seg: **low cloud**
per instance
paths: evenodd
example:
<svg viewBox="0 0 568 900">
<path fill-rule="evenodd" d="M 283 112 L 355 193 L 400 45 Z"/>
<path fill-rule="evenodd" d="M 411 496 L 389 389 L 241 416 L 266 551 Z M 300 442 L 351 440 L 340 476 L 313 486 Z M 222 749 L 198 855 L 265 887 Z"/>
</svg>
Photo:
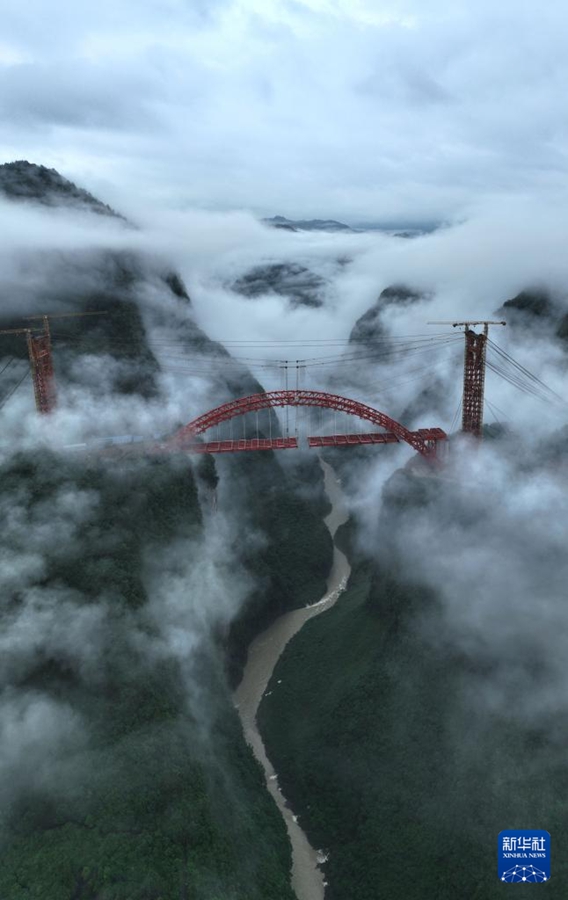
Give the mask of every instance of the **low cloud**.
<svg viewBox="0 0 568 900">
<path fill-rule="evenodd" d="M 214 3 L 122 5 L 120 11 L 108 3 L 74 5 L 57 0 L 47 18 L 36 0 L 24 10 L 6 11 L 0 65 L 3 122 L 1 152 L 6 159 L 26 158 L 62 169 L 64 173 L 117 203 L 131 193 L 144 194 L 147 203 L 249 209 L 268 214 L 325 215 L 360 220 L 420 221 L 452 217 L 478 197 L 530 195 L 549 201 L 565 193 L 564 106 L 566 11 L 555 2 L 535 15 L 508 0 L 497 7 L 485 0 L 472 6 L 390 2 L 378 9 L 371 0 L 290 3 L 285 0 L 220 0 Z"/>
</svg>

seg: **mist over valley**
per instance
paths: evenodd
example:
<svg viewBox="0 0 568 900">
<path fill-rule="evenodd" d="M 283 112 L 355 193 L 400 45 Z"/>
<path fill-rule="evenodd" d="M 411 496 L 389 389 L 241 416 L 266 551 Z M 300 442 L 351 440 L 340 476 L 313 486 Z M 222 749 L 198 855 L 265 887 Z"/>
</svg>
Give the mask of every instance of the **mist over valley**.
<svg viewBox="0 0 568 900">
<path fill-rule="evenodd" d="M 568 244 L 564 108 L 566 14 L 562 6 L 459 5 L 323 0 L 74 5 L 58 0 L 48 12 L 33 0 L 24 8 L 6 5 L 0 54 L 0 900 L 493 900 L 513 881 L 547 881 L 551 897 L 567 897 L 568 569 Z M 518 856 L 525 838 L 539 856 Z"/>
</svg>

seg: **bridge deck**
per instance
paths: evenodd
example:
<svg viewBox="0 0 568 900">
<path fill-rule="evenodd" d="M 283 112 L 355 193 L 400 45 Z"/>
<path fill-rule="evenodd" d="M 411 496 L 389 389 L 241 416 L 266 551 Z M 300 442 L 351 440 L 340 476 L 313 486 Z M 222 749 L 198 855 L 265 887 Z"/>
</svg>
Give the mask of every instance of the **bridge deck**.
<svg viewBox="0 0 568 900">
<path fill-rule="evenodd" d="M 308 447 L 314 447 L 377 444 L 398 443 L 398 439 L 394 433 L 390 432 L 376 433 L 342 434 L 308 437 Z"/>
<path fill-rule="evenodd" d="M 364 445 L 371 444 L 386 444 L 399 442 L 399 438 L 392 432 L 385 431 L 376 433 L 366 433 L 342 434 L 308 437 L 308 445 L 312 447 L 335 446 Z M 446 434 L 443 430 L 436 428 L 422 429 L 410 433 L 416 436 L 427 442 L 435 442 L 447 438 Z"/>
<path fill-rule="evenodd" d="M 281 437 L 272 439 L 247 439 L 220 441 L 214 441 L 199 443 L 183 444 L 183 451 L 199 453 L 214 453 L 233 452 L 253 450 L 266 450 L 298 448 L 298 440 L 296 437 L 288 438 Z"/>
<path fill-rule="evenodd" d="M 179 446 L 186 452 L 201 453 L 219 453 L 245 451 L 289 449 L 299 447 L 298 437 L 279 437 L 271 439 L 248 439 L 184 443 Z M 344 446 L 399 443 L 399 438 L 392 432 L 376 432 L 311 436 L 307 438 L 308 447 L 313 448 L 331 446 Z M 446 435 L 441 429 L 421 429 L 412 433 L 425 441 L 436 441 L 445 439 Z"/>
</svg>

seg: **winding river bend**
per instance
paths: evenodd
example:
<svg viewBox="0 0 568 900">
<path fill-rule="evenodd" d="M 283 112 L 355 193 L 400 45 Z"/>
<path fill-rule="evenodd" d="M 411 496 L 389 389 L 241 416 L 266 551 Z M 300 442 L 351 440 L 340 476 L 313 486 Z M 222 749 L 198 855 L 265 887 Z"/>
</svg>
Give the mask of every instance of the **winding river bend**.
<svg viewBox="0 0 568 900">
<path fill-rule="evenodd" d="M 324 597 L 316 603 L 302 609 L 297 609 L 283 615 L 253 641 L 249 648 L 247 661 L 242 680 L 235 693 L 235 701 L 241 720 L 245 737 L 263 768 L 268 789 L 274 798 L 285 822 L 292 847 L 292 887 L 299 900 L 323 900 L 325 889 L 324 878 L 318 864 L 324 859 L 309 843 L 279 787 L 277 775 L 268 758 L 256 722 L 256 716 L 258 708 L 276 664 L 289 640 L 302 628 L 305 622 L 333 606 L 346 584 L 350 571 L 350 566 L 344 554 L 334 546 L 333 562 Z M 325 488 L 332 510 L 324 520 L 333 538 L 338 527 L 347 520 L 348 514 L 339 482 L 332 468 L 320 458 L 324 474 Z"/>
</svg>

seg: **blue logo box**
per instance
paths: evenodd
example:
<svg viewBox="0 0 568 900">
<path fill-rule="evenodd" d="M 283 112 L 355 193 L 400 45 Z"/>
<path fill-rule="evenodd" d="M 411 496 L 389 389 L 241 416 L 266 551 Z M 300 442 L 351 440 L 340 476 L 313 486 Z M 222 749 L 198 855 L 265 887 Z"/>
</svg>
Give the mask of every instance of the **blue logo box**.
<svg viewBox="0 0 568 900">
<path fill-rule="evenodd" d="M 501 882 L 514 883 L 541 883 L 550 880 L 550 834 L 546 831 L 535 829 L 502 830 L 498 837 L 498 875 Z"/>
</svg>

